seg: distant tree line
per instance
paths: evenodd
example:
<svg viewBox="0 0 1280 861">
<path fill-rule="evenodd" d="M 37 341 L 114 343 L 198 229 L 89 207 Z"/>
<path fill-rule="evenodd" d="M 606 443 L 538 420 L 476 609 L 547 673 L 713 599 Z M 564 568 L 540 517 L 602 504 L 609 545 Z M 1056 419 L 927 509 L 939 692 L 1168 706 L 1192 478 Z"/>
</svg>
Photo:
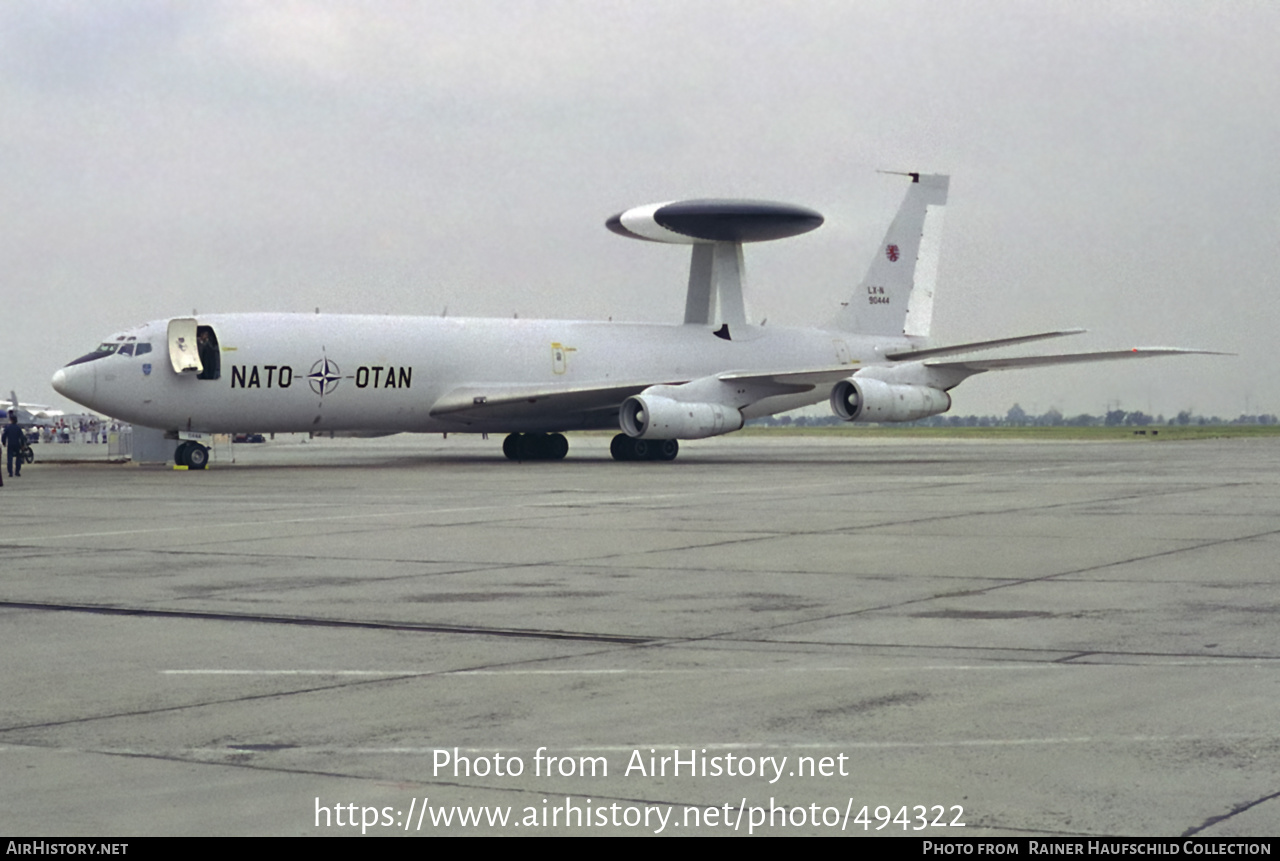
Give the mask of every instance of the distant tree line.
<svg viewBox="0 0 1280 861">
<path fill-rule="evenodd" d="M 942 414 L 929 417 L 915 422 L 886 424 L 885 426 L 928 427 L 1040 427 L 1064 426 L 1085 427 L 1127 427 L 1207 425 L 1275 425 L 1280 423 L 1275 414 L 1241 415 L 1233 419 L 1224 419 L 1218 416 L 1207 417 L 1193 414 L 1190 410 L 1185 410 L 1168 419 L 1162 414 L 1153 417 L 1140 411 L 1109 410 L 1100 415 L 1084 414 L 1067 417 L 1054 407 L 1039 416 L 1029 414 L 1018 404 L 1014 404 L 1004 416 L 992 416 Z M 844 424 L 837 416 L 784 415 L 755 418 L 746 423 L 750 426 L 781 427 L 814 427 Z"/>
</svg>

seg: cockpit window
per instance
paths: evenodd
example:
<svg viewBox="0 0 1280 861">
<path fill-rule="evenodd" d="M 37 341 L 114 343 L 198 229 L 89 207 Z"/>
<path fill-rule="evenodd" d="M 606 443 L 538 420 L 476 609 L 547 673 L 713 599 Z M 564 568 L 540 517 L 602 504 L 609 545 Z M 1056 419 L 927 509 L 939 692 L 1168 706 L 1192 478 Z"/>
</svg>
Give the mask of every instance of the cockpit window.
<svg viewBox="0 0 1280 861">
<path fill-rule="evenodd" d="M 120 345 L 115 342 L 103 342 L 97 349 L 74 360 L 67 365 L 69 366 L 84 363 L 109 356 L 116 352 Z"/>
<path fill-rule="evenodd" d="M 136 345 L 135 352 L 136 355 L 143 355 L 151 352 L 152 346 L 149 342 L 140 342 Z"/>
<path fill-rule="evenodd" d="M 135 345 L 132 343 L 126 343 L 120 348 L 119 353 L 121 355 L 125 355 L 130 356 L 134 355 L 134 349 Z"/>
</svg>

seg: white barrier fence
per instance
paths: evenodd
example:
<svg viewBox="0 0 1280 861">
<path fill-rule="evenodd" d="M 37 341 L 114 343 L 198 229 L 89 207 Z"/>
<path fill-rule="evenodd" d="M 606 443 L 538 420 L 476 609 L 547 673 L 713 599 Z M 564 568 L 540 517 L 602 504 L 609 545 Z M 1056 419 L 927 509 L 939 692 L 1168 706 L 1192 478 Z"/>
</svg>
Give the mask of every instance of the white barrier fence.
<svg viewBox="0 0 1280 861">
<path fill-rule="evenodd" d="M 96 433 L 73 431 L 56 434 L 47 441 L 43 441 L 30 445 L 37 464 L 43 462 L 52 463 L 66 461 L 129 461 L 132 454 L 132 431 L 126 430 Z"/>
</svg>

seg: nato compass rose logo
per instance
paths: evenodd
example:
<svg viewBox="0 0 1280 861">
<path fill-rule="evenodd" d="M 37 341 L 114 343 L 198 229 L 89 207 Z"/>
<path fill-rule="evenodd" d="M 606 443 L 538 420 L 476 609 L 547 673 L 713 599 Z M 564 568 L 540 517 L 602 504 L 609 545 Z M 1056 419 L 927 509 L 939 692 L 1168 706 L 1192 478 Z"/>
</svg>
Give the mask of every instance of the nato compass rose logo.
<svg viewBox="0 0 1280 861">
<path fill-rule="evenodd" d="M 900 252 L 899 247 L 895 244 L 891 244 L 886 247 L 886 257 L 892 262 L 897 262 L 900 256 Z"/>
<path fill-rule="evenodd" d="M 313 364 L 311 371 L 307 376 L 313 392 L 322 396 L 333 392 L 341 379 L 339 368 L 336 363 L 326 357 Z"/>
</svg>

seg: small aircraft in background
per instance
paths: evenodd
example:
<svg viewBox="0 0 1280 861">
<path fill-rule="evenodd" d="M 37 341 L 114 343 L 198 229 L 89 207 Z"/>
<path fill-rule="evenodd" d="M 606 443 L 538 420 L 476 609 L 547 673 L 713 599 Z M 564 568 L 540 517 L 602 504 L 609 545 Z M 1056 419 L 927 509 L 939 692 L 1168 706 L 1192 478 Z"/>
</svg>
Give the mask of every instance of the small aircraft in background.
<svg viewBox="0 0 1280 861">
<path fill-rule="evenodd" d="M 950 183 L 947 176 L 912 173 L 906 196 L 860 285 L 829 322 L 810 328 L 770 326 L 748 320 L 744 298 L 743 245 L 798 235 L 822 225 L 822 215 L 801 206 L 752 200 L 680 200 L 630 209 L 608 219 L 606 227 L 624 237 L 693 247 L 683 324 L 663 324 L 515 319 L 299 314 L 226 314 L 156 320 L 110 337 L 54 374 L 57 392 L 96 411 L 139 425 L 163 430 L 176 441 L 175 462 L 199 469 L 207 465 L 208 449 L 198 440 L 212 432 L 326 432 L 370 436 L 397 432 L 506 433 L 502 451 L 513 460 L 560 459 L 569 451 L 564 431 L 620 428 L 610 447 L 615 460 L 673 460 L 680 440 L 706 438 L 739 430 L 747 420 L 829 400 L 835 415 L 853 422 L 907 422 L 944 412 L 951 406 L 950 390 L 971 375 L 997 370 L 1204 352 L 1173 347 L 1007 358 L 966 358 L 967 354 L 1080 333 L 1071 329 L 940 346 L 930 340 L 941 221 Z"/>
<path fill-rule="evenodd" d="M 5 421 L 10 416 L 17 416 L 19 425 L 23 427 L 29 427 L 33 425 L 46 424 L 57 420 L 65 415 L 64 411 L 45 405 L 20 402 L 15 391 L 11 390 L 9 404 L 5 412 Z"/>
</svg>

